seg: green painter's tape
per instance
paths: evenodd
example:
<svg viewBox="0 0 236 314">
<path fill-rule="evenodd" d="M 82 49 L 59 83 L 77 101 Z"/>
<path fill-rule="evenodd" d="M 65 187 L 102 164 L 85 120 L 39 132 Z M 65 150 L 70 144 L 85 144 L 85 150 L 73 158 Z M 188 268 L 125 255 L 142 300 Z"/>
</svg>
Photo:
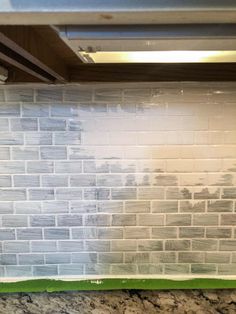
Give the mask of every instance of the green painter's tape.
<svg viewBox="0 0 236 314">
<path fill-rule="evenodd" d="M 231 289 L 236 288 L 236 280 L 197 278 L 199 279 L 181 280 L 157 279 L 112 279 L 69 281 L 58 280 L 40 279 L 4 283 L 0 283 L 0 293 L 13 292 L 52 292 L 67 291 L 78 290 L 82 291 L 95 290 L 108 290 L 127 289 L 150 290 L 159 290 L 182 289 Z"/>
</svg>

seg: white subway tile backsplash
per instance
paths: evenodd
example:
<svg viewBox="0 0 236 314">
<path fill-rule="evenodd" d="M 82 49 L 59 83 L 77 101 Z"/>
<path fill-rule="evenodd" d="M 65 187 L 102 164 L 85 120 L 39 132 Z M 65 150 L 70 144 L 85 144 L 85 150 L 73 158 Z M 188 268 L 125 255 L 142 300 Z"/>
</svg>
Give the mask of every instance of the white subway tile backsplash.
<svg viewBox="0 0 236 314">
<path fill-rule="evenodd" d="M 173 83 L 140 84 L 136 85 L 70 86 L 0 87 L 0 249 L 0 276 L 15 277 L 29 276 L 134 275 L 235 275 L 236 225 L 236 128 L 235 83 Z"/>
</svg>

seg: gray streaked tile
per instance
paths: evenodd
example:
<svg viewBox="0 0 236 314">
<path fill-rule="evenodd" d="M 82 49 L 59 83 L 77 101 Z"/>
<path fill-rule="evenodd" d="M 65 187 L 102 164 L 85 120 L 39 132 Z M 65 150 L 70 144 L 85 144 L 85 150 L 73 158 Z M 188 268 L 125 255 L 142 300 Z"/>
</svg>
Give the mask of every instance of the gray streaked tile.
<svg viewBox="0 0 236 314">
<path fill-rule="evenodd" d="M 229 265 L 224 264 L 222 265 L 218 265 L 218 274 L 221 275 L 235 275 L 236 269 L 236 265 L 234 264 L 227 264 Z"/>
<path fill-rule="evenodd" d="M 82 253 L 72 253 L 72 263 L 83 263 L 81 264 L 86 263 L 86 264 L 89 263 L 97 263 L 97 253 L 90 253 L 84 252 Z"/>
<path fill-rule="evenodd" d="M 3 174 L 9 174 L 24 173 L 25 169 L 25 165 L 24 162 L 18 161 L 10 161 L 8 162 L 2 162 L 0 165 L 0 173 Z"/>
<path fill-rule="evenodd" d="M 84 174 L 80 174 L 82 175 L 72 175 L 70 178 L 70 186 L 74 187 L 78 187 L 95 186 L 96 184 L 96 176 L 94 175 Z"/>
<path fill-rule="evenodd" d="M 222 199 L 236 199 L 236 188 L 234 187 L 230 188 L 223 188 L 222 195 Z"/>
<path fill-rule="evenodd" d="M 0 254 L 0 265 L 16 265 L 17 263 L 17 261 L 16 254 Z"/>
<path fill-rule="evenodd" d="M 55 226 L 55 216 L 49 215 L 32 215 L 34 216 L 30 216 L 30 226 L 33 227 L 46 227 Z"/>
<path fill-rule="evenodd" d="M 235 251 L 236 249 L 236 240 L 220 240 L 219 243 L 219 251 Z"/>
<path fill-rule="evenodd" d="M 132 252 L 128 252 L 124 254 L 125 256 L 124 260 L 126 264 L 127 263 L 140 264 L 149 263 L 150 259 L 150 255 L 149 252 L 134 252 L 136 253 Z M 122 263 L 122 260 L 119 262 Z"/>
<path fill-rule="evenodd" d="M 173 175 L 166 175 L 160 174 L 162 175 L 158 175 L 154 177 L 154 181 L 153 185 L 162 186 L 176 186 L 178 182 L 178 180 L 177 176 Z"/>
<path fill-rule="evenodd" d="M 28 277 L 32 276 L 32 271 L 31 266 L 17 266 L 13 265 L 15 266 L 6 266 L 6 276 L 11 277 Z"/>
<path fill-rule="evenodd" d="M 27 172 L 30 173 L 52 173 L 53 171 L 53 162 L 51 161 L 28 161 L 27 164 Z"/>
<path fill-rule="evenodd" d="M 219 218 L 217 214 L 194 214 L 193 217 L 193 225 L 196 226 L 211 226 L 218 225 Z"/>
<path fill-rule="evenodd" d="M 86 201 L 72 201 L 70 207 L 71 213 L 95 213 L 97 210 L 97 203 L 93 201 L 92 202 Z"/>
<path fill-rule="evenodd" d="M 1 162 L 0 165 L 0 173 L 3 174 L 13 174 L 24 173 L 25 171 L 25 163 L 21 161 L 9 161 L 4 162 Z"/>
<path fill-rule="evenodd" d="M 127 239 L 145 239 L 150 238 L 150 229 L 146 227 L 126 227 L 124 230 L 124 238 Z"/>
<path fill-rule="evenodd" d="M 219 199 L 220 197 L 220 190 L 219 188 L 215 189 L 209 188 L 204 188 L 198 192 L 194 192 L 194 196 L 193 194 L 194 199 Z"/>
<path fill-rule="evenodd" d="M 99 186 L 103 186 L 114 187 L 123 186 L 123 183 L 121 175 L 115 174 L 101 174 L 97 175 L 97 185 Z"/>
<path fill-rule="evenodd" d="M 69 101 L 82 102 L 92 101 L 92 91 L 89 87 L 89 89 L 81 89 L 77 87 L 75 88 L 66 88 L 64 96 L 65 101 Z"/>
<path fill-rule="evenodd" d="M 123 253 L 119 253 L 111 252 L 113 253 L 107 252 L 109 253 L 99 253 L 98 256 L 98 263 L 103 263 L 107 264 L 106 263 L 110 264 L 117 263 L 123 263 Z"/>
<path fill-rule="evenodd" d="M 191 266 L 191 273 L 194 274 L 216 274 L 216 265 L 212 264 L 194 264 L 192 265 Z"/>
<path fill-rule="evenodd" d="M 138 217 L 138 225 L 145 226 L 160 226 L 164 225 L 164 215 L 160 214 L 139 214 Z"/>
<path fill-rule="evenodd" d="M 38 160 L 39 158 L 39 149 L 36 147 L 31 147 L 25 146 L 23 147 L 12 147 L 12 159 L 15 160 Z"/>
<path fill-rule="evenodd" d="M 0 147 L 0 160 L 9 160 L 10 158 L 10 148 L 8 147 Z"/>
<path fill-rule="evenodd" d="M 57 188 L 56 193 L 56 198 L 59 200 L 81 200 L 82 198 L 82 189 L 78 188 Z"/>
<path fill-rule="evenodd" d="M 186 188 L 167 188 L 166 193 L 166 198 L 170 200 L 173 199 L 181 200 L 182 199 L 190 199 L 192 198 L 192 194 L 190 190 Z"/>
<path fill-rule="evenodd" d="M 55 239 L 55 240 L 60 239 L 69 239 L 70 235 L 69 230 L 68 228 L 45 228 L 44 231 L 44 237 L 46 240 L 50 240 Z"/>
<path fill-rule="evenodd" d="M 179 237 L 182 238 L 204 238 L 205 236 L 205 228 L 203 227 L 180 227 L 179 230 Z"/>
<path fill-rule="evenodd" d="M 169 275 L 176 275 L 185 274 L 189 274 L 190 270 L 190 268 L 188 264 L 165 264 L 164 267 L 164 274 Z"/>
<path fill-rule="evenodd" d="M 24 201 L 22 202 L 16 202 L 14 205 L 15 209 L 15 213 L 18 214 L 39 214 L 41 211 L 41 204 L 40 202 L 36 202 Z M 1 213 L 1 209 L 0 211 Z"/>
<path fill-rule="evenodd" d="M 176 263 L 177 259 L 176 256 L 176 252 L 151 252 L 150 255 L 150 262 L 154 264 L 167 263 Z"/>
<path fill-rule="evenodd" d="M 136 240 L 112 240 L 111 243 L 111 251 L 119 251 L 123 252 L 128 251 L 136 251 L 137 249 L 137 244 Z"/>
<path fill-rule="evenodd" d="M 234 214 L 222 214 L 221 217 L 221 225 L 232 226 L 236 225 L 236 213 Z"/>
<path fill-rule="evenodd" d="M 83 241 L 69 240 L 71 241 L 64 241 L 60 240 L 59 242 L 58 240 L 58 248 L 59 252 L 79 252 L 83 251 L 84 246 L 83 245 Z"/>
<path fill-rule="evenodd" d="M 192 250 L 195 251 L 217 251 L 217 240 L 209 239 L 193 239 L 192 242 Z"/>
<path fill-rule="evenodd" d="M 21 228 L 23 229 L 18 229 L 16 230 L 17 234 L 17 239 L 20 240 L 38 240 L 42 239 L 42 229 L 40 228 Z"/>
<path fill-rule="evenodd" d="M 55 172 L 58 173 L 67 173 L 65 174 L 71 173 L 75 174 L 76 173 L 81 173 L 82 171 L 82 162 L 80 161 L 56 161 L 55 164 Z"/>
<path fill-rule="evenodd" d="M 15 117 L 20 116 L 20 104 L 16 104 L 12 103 L 13 104 L 7 103 L 5 104 L 1 104 L 0 107 L 0 116 L 12 117 L 17 116 Z"/>
<path fill-rule="evenodd" d="M 45 118 L 40 118 L 39 121 L 40 131 L 65 131 L 66 129 L 66 120 L 64 119 Z"/>
<path fill-rule="evenodd" d="M 49 106 L 46 104 L 38 104 L 32 103 L 34 104 L 23 104 L 22 107 L 22 116 L 25 117 L 48 117 L 49 115 Z"/>
<path fill-rule="evenodd" d="M 168 239 L 177 238 L 177 228 L 175 227 L 154 227 L 156 228 L 152 228 L 152 238 L 163 239 Z"/>
<path fill-rule="evenodd" d="M 222 252 L 206 252 L 205 255 L 205 262 L 208 263 L 217 263 L 215 264 L 224 263 L 230 263 L 230 253 Z M 233 258 L 232 261 L 233 262 L 235 262 Z"/>
<path fill-rule="evenodd" d="M 1 132 L 0 137 L 0 145 L 24 145 L 24 142 L 23 133 L 15 132 Z"/>
<path fill-rule="evenodd" d="M 6 253 L 26 253 L 30 251 L 30 245 L 29 241 L 5 241 L 3 244 L 3 252 Z"/>
<path fill-rule="evenodd" d="M 233 210 L 233 201 L 223 200 L 218 200 L 216 201 L 208 201 L 207 204 L 207 211 L 210 212 L 232 212 Z"/>
<path fill-rule="evenodd" d="M 13 214 L 13 202 L 7 202 L 3 201 L 5 202 L 0 202 L 0 215 L 5 214 Z"/>
<path fill-rule="evenodd" d="M 162 251 L 163 249 L 163 242 L 162 240 L 158 240 L 154 239 L 156 240 L 138 240 L 138 250 L 141 251 Z"/>
<path fill-rule="evenodd" d="M 85 243 L 85 250 L 88 251 L 102 252 L 106 252 L 110 251 L 110 241 L 102 240 L 86 240 Z"/>
<path fill-rule="evenodd" d="M 110 265 L 108 264 L 85 264 L 85 274 L 88 275 L 97 275 L 110 274 Z"/>
<path fill-rule="evenodd" d="M 10 187 L 11 185 L 11 177 L 8 175 L 0 175 L 0 187 Z"/>
<path fill-rule="evenodd" d="M 1 241 L 8 240 L 14 240 L 15 238 L 15 230 L 13 229 L 1 228 L 0 231 L 0 237 Z"/>
<path fill-rule="evenodd" d="M 125 212 L 128 213 L 146 213 L 150 212 L 150 201 L 126 201 L 125 204 Z"/>
<path fill-rule="evenodd" d="M 224 238 L 231 238 L 232 233 L 232 229 L 230 228 L 212 228 L 208 227 L 210 228 L 206 228 L 206 238 L 217 238 L 215 239 Z"/>
<path fill-rule="evenodd" d="M 37 131 L 38 129 L 38 122 L 36 118 L 11 118 L 10 121 L 10 126 L 12 131 L 23 131 L 25 132 L 30 131 Z"/>
<path fill-rule="evenodd" d="M 60 226 L 66 226 L 64 227 L 71 226 L 81 226 L 82 224 L 82 217 L 81 215 L 73 214 L 66 214 L 64 215 L 58 215 L 57 218 L 57 225 Z"/>
<path fill-rule="evenodd" d="M 42 253 L 51 252 L 56 252 L 57 250 L 57 248 L 56 241 L 47 241 L 43 240 L 41 241 L 32 241 L 31 244 L 31 248 L 32 252 L 38 252 Z"/>
<path fill-rule="evenodd" d="M 13 87 L 15 88 L 9 88 L 5 89 L 5 94 L 7 103 L 8 102 L 33 102 L 34 96 L 34 91 L 31 87 L 27 88 L 18 87 L 20 88 Z"/>
<path fill-rule="evenodd" d="M 123 212 L 123 202 L 121 201 L 115 201 L 111 200 L 113 201 L 101 201 L 97 202 L 97 211 L 101 213 L 103 212 L 106 213 L 119 213 Z"/>
<path fill-rule="evenodd" d="M 17 187 L 39 187 L 40 183 L 39 176 L 37 175 L 14 175 L 13 178 L 14 186 Z"/>
<path fill-rule="evenodd" d="M 81 227 L 75 228 L 77 227 L 73 228 L 72 229 L 72 238 L 75 239 L 96 239 L 98 238 L 97 233 L 97 228 L 95 227 Z M 110 229 L 105 229 L 107 230 L 111 229 L 109 228 Z"/>
<path fill-rule="evenodd" d="M 31 254 L 19 254 L 19 264 L 22 265 L 33 265 L 44 264 L 44 258 L 43 254 L 33 254 L 29 253 Z"/>
<path fill-rule="evenodd" d="M 84 167 L 84 172 L 87 173 L 105 173 L 109 172 L 109 163 L 105 161 L 106 162 L 102 162 L 98 163 L 97 161 L 84 161 L 83 165 Z M 86 158 L 82 158 L 80 159 L 84 159 Z"/>
<path fill-rule="evenodd" d="M 28 145 L 52 145 L 52 133 L 46 132 L 28 132 L 26 133 L 25 134 L 25 144 Z"/>
<path fill-rule="evenodd" d="M 58 201 L 52 200 L 54 201 L 46 201 L 42 202 L 42 212 L 46 214 L 49 213 L 68 213 L 69 211 L 69 203 L 66 201 Z"/>
<path fill-rule="evenodd" d="M 70 131 L 66 132 L 55 132 L 54 135 L 54 139 L 55 145 L 80 145 L 81 143 L 81 136 L 80 132 L 76 131 Z"/>
<path fill-rule="evenodd" d="M 136 274 L 137 272 L 137 266 L 134 264 L 112 264 L 111 267 L 111 274 L 116 275 L 129 275 Z"/>
<path fill-rule="evenodd" d="M 74 264 L 69 264 L 67 265 L 65 264 L 61 265 L 59 265 L 59 275 L 82 275 L 83 273 L 83 265 L 79 264 L 80 265 Z"/>
<path fill-rule="evenodd" d="M 55 88 L 55 86 L 52 90 L 49 86 L 49 88 L 41 88 L 36 90 L 36 102 L 47 102 L 62 101 L 63 95 L 62 93 L 63 91 L 61 87 L 59 88 Z"/>
<path fill-rule="evenodd" d="M 63 104 L 62 103 L 58 104 L 52 104 L 51 107 L 51 116 L 54 117 L 78 117 L 78 105 L 74 104 L 66 103 Z"/>
<path fill-rule="evenodd" d="M 97 228 L 97 238 L 100 239 L 122 239 L 123 237 L 123 228 L 114 228 L 108 227 L 110 228 L 105 227 L 103 228 L 99 227 L 101 228 Z"/>
<path fill-rule="evenodd" d="M 112 225 L 115 226 L 132 226 L 136 225 L 136 215 L 134 214 L 113 214 L 112 217 Z"/>
<path fill-rule="evenodd" d="M 9 123 L 7 118 L 0 118 L 0 131 L 3 131 L 8 132 L 9 130 Z"/>
<path fill-rule="evenodd" d="M 152 204 L 152 212 L 165 213 L 173 213 L 178 211 L 178 201 L 153 201 Z"/>
<path fill-rule="evenodd" d="M 189 251 L 190 249 L 190 240 L 184 240 L 180 239 L 182 240 L 166 240 L 165 243 L 165 250 L 168 251 Z"/>
<path fill-rule="evenodd" d="M 166 225 L 171 226 L 184 226 L 191 225 L 191 215 L 189 214 L 167 214 L 166 217 Z"/>
<path fill-rule="evenodd" d="M 66 147 L 50 146 L 41 146 L 40 149 L 40 153 L 41 157 L 43 160 L 50 159 L 54 160 L 59 159 L 67 159 L 67 151 Z"/>
<path fill-rule="evenodd" d="M 111 195 L 112 199 L 117 200 L 123 200 L 136 199 L 137 191 L 135 188 L 112 188 L 111 191 Z"/>
<path fill-rule="evenodd" d="M 204 263 L 204 253 L 200 252 L 179 252 L 178 255 L 178 262 L 181 263 Z"/>
<path fill-rule="evenodd" d="M 108 188 L 85 188 L 84 191 L 84 199 L 87 200 L 109 200 L 110 198 L 110 189 Z"/>
<path fill-rule="evenodd" d="M 42 265 L 38 266 L 33 266 L 33 275 L 36 276 L 54 276 L 58 275 L 58 270 L 56 265 Z"/>
<path fill-rule="evenodd" d="M 94 98 L 95 102 L 99 101 L 106 102 L 121 102 L 122 98 L 122 90 L 120 89 L 109 89 L 103 88 L 105 89 L 95 89 Z"/>
<path fill-rule="evenodd" d="M 148 263 L 149 264 L 138 264 L 138 274 L 146 275 L 150 275 L 161 274 L 163 273 L 163 266 L 161 265 L 152 264 Z"/>
<path fill-rule="evenodd" d="M 60 253 L 48 253 L 50 254 L 45 254 L 45 263 L 48 264 L 65 264 L 70 263 L 71 259 L 70 254 Z"/>
<path fill-rule="evenodd" d="M 25 215 L 3 215 L 2 218 L 2 226 L 5 227 L 27 227 L 28 223 L 28 217 Z"/>
<path fill-rule="evenodd" d="M 68 185 L 68 176 L 66 175 L 43 175 L 42 178 L 42 186 L 45 187 L 67 187 Z"/>
<path fill-rule="evenodd" d="M 54 198 L 54 190 L 52 189 L 38 188 L 40 189 L 29 189 L 29 200 L 53 200 Z"/>
<path fill-rule="evenodd" d="M 146 200 L 159 199 L 163 199 L 164 197 L 164 189 L 160 187 L 161 188 L 156 188 L 149 187 L 145 188 L 139 188 L 138 191 L 138 199 Z M 134 196 L 133 198 L 135 198 Z"/>
<path fill-rule="evenodd" d="M 85 226 L 109 226 L 111 223 L 111 216 L 108 214 L 91 214 L 84 216 L 84 222 Z"/>
</svg>

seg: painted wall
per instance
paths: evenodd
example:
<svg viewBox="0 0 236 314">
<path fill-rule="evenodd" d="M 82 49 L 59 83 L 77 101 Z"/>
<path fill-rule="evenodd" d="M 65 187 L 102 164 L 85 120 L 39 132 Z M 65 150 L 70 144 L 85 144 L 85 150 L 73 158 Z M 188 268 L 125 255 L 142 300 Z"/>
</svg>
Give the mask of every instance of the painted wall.
<svg viewBox="0 0 236 314">
<path fill-rule="evenodd" d="M 236 240 L 235 236 L 236 210 L 236 83 L 162 83 L 157 84 L 113 85 L 50 87 L 1 87 L 0 92 L 0 240 L 0 277 L 30 276 L 83 275 L 177 275 L 183 274 L 236 275 Z"/>
</svg>

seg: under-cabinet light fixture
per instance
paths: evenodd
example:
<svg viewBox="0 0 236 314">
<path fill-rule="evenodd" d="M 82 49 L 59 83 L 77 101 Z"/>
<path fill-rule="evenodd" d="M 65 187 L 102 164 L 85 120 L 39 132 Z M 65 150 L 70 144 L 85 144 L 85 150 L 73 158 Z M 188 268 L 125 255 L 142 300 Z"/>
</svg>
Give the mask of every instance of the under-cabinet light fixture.
<svg viewBox="0 0 236 314">
<path fill-rule="evenodd" d="M 62 38 L 84 63 L 197 63 L 230 62 L 236 62 L 236 24 L 189 24 L 181 25 L 90 25 L 83 26 L 79 25 L 63 26 L 56 28 Z"/>
<path fill-rule="evenodd" d="M 89 53 L 85 52 L 79 52 L 80 58 L 86 63 L 193 63 L 206 62 L 210 63 L 215 62 L 236 62 L 236 51 L 139 51 L 119 52 L 103 51 L 101 52 L 93 52 Z"/>
</svg>

